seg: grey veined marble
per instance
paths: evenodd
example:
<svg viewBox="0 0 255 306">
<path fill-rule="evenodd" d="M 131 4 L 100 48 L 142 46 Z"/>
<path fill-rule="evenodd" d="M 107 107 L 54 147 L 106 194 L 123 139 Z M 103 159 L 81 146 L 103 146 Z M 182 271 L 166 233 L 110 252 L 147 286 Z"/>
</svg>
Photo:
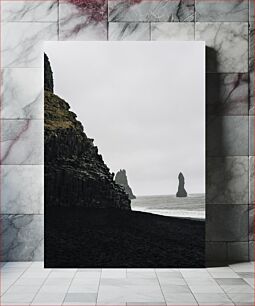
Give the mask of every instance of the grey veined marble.
<svg viewBox="0 0 255 306">
<path fill-rule="evenodd" d="M 229 74 L 211 73 L 207 73 L 206 78 L 206 93 L 207 113 L 210 115 L 248 115 L 248 73 L 239 73 L 237 74 L 233 73 Z"/>
<path fill-rule="evenodd" d="M 43 259 L 43 215 L 1 215 L 1 235 L 2 245 L 1 252 L 3 261 L 37 261 Z"/>
<path fill-rule="evenodd" d="M 236 156 L 234 157 L 227 157 L 223 158 L 215 157 L 208 157 L 206 163 L 207 163 L 206 172 L 206 204 L 248 204 L 249 178 L 249 173 L 248 156 Z"/>
<path fill-rule="evenodd" d="M 108 0 L 109 8 L 109 21 L 124 21 L 128 22 L 151 21 L 161 21 L 184 22 L 190 22 L 194 21 L 194 0 L 149 0 L 151 1 L 143 0 L 138 1 L 124 0 Z"/>
<path fill-rule="evenodd" d="M 254 156 L 250 156 L 249 159 L 249 182 L 250 186 L 249 191 L 249 204 L 253 204 L 253 205 L 255 204 L 254 201 Z"/>
<path fill-rule="evenodd" d="M 148 23 L 140 23 L 120 22 L 110 22 L 108 32 L 109 30 L 109 40 L 114 40 L 116 41 L 121 40 L 146 41 L 150 40 L 150 24 Z"/>
<path fill-rule="evenodd" d="M 249 155 L 254 156 L 254 116 L 249 116 Z"/>
<path fill-rule="evenodd" d="M 1 120 L 1 164 L 17 165 L 22 164 L 26 165 L 37 164 L 43 164 L 43 120 L 7 120 L 3 119 L 5 120 Z"/>
<path fill-rule="evenodd" d="M 10 1 L 8 0 L 2 0 L 1 2 L 2 18 L 2 22 L 8 21 L 26 21 L 30 22 L 35 21 L 41 21 L 58 22 L 58 0 L 37 1 L 15 0 Z"/>
<path fill-rule="evenodd" d="M 206 209 L 206 241 L 227 241 L 231 242 L 240 241 L 248 242 L 248 205 L 208 205 Z"/>
<path fill-rule="evenodd" d="M 196 21 L 244 21 L 248 21 L 248 14 L 249 4 L 247 0 L 236 0 L 224 1 L 212 0 L 208 1 L 204 0 L 196 0 Z"/>
<path fill-rule="evenodd" d="M 180 41 L 184 40 L 185 41 L 189 40 L 194 41 L 195 37 L 195 28 L 193 23 L 182 22 L 178 23 L 160 22 L 156 22 L 158 23 L 152 23 L 151 28 L 151 39 L 154 40 L 163 40 Z"/>
<path fill-rule="evenodd" d="M 39 214 L 43 212 L 43 165 L 1 165 L 1 180 L 2 184 L 1 201 L 1 214 Z"/>
<path fill-rule="evenodd" d="M 41 68 L 6 68 L 2 70 L 2 76 L 1 99 L 2 103 L 1 108 L 1 119 L 43 119 L 43 77 Z"/>
<path fill-rule="evenodd" d="M 234 22 L 216 22 L 210 23 L 204 22 L 196 23 L 195 32 L 196 40 L 200 41 L 205 41 L 207 48 L 207 72 L 220 72 L 224 73 L 237 72 L 248 72 L 248 23 Z"/>
<path fill-rule="evenodd" d="M 18 67 L 22 68 L 26 67 L 42 67 L 43 63 L 42 51 L 43 41 L 54 40 L 58 40 L 58 27 L 57 23 L 39 22 L 6 22 L 1 24 L 2 36 L 2 68 L 11 67 Z"/>
<path fill-rule="evenodd" d="M 252 22 L 249 27 L 249 73 L 250 71 L 249 76 L 250 76 L 249 81 L 249 113 L 254 115 L 254 73 L 254 22 Z"/>
<path fill-rule="evenodd" d="M 207 121 L 207 131 L 206 129 L 207 139 L 206 148 L 208 156 L 248 156 L 248 124 L 249 116 L 208 116 Z"/>
</svg>

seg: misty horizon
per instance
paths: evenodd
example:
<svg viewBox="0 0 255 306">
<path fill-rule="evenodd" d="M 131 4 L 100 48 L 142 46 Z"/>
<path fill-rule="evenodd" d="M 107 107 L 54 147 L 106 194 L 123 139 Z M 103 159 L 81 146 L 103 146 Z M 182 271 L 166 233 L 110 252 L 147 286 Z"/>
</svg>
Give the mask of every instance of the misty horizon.
<svg viewBox="0 0 255 306">
<path fill-rule="evenodd" d="M 136 196 L 152 196 L 175 195 L 178 188 L 178 175 L 181 171 L 185 178 L 185 185 L 188 195 L 205 193 L 205 122 L 204 53 L 204 43 L 200 42 L 138 42 L 114 42 L 46 42 L 45 47 L 45 52 L 48 56 L 52 67 L 54 79 L 54 92 L 69 103 L 70 107 L 84 127 L 84 131 L 88 137 L 94 139 L 94 143 L 106 164 L 115 175 L 120 169 L 125 169 L 129 185 Z M 63 71 L 63 62 L 66 67 Z"/>
</svg>

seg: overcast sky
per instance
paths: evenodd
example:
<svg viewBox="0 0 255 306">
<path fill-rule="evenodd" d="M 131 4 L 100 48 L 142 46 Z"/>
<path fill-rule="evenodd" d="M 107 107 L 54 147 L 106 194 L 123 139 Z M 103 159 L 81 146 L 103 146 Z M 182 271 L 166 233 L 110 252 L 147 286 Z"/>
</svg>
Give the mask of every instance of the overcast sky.
<svg viewBox="0 0 255 306">
<path fill-rule="evenodd" d="M 46 42 L 45 51 L 48 55 L 53 69 L 55 93 L 68 102 L 71 106 L 71 110 L 77 114 L 77 119 L 82 122 L 87 136 L 94 139 L 105 162 L 112 172 L 116 172 L 120 169 L 126 169 L 130 185 L 135 195 L 154 195 L 175 194 L 178 186 L 178 174 L 182 170 L 186 182 L 185 186 L 188 193 L 203 193 L 205 189 L 205 71 L 204 42 Z"/>
</svg>

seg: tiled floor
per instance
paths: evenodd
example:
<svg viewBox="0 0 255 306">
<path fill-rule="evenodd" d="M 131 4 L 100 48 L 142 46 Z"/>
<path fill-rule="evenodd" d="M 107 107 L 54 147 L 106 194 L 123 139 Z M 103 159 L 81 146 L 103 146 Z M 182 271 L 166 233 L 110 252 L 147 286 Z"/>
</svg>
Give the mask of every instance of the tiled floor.
<svg viewBox="0 0 255 306">
<path fill-rule="evenodd" d="M 241 263 L 225 267 L 201 269 L 43 269 L 43 262 L 9 262 L 2 263 L 1 274 L 1 305 L 118 305 L 215 305 L 254 305 L 254 263 Z"/>
</svg>

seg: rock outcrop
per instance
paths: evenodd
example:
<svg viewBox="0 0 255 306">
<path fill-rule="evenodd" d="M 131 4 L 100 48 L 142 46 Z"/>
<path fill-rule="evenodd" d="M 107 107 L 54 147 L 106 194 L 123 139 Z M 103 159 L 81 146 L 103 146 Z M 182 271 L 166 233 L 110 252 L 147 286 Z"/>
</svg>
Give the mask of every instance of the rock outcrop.
<svg viewBox="0 0 255 306">
<path fill-rule="evenodd" d="M 116 173 L 115 180 L 116 183 L 124 188 L 124 190 L 128 196 L 130 200 L 136 198 L 131 189 L 128 183 L 127 174 L 126 176 L 126 172 L 123 168 L 123 170 L 120 170 Z"/>
<path fill-rule="evenodd" d="M 178 176 L 179 183 L 178 188 L 178 190 L 176 194 L 176 197 L 187 197 L 187 193 L 184 187 L 185 183 L 185 180 L 183 174 L 180 172 Z"/>
<path fill-rule="evenodd" d="M 59 206 L 72 207 L 78 206 L 82 207 L 101 208 L 116 208 L 130 210 L 130 201 L 127 195 L 119 185 L 114 182 L 114 176 L 104 162 L 102 156 L 98 153 L 98 149 L 93 143 L 93 139 L 88 138 L 84 132 L 82 124 L 76 119 L 76 114 L 70 111 L 70 107 L 68 103 L 53 93 L 53 81 L 52 72 L 48 58 L 45 56 L 45 101 L 44 99 L 45 136 L 45 207 Z"/>
</svg>

